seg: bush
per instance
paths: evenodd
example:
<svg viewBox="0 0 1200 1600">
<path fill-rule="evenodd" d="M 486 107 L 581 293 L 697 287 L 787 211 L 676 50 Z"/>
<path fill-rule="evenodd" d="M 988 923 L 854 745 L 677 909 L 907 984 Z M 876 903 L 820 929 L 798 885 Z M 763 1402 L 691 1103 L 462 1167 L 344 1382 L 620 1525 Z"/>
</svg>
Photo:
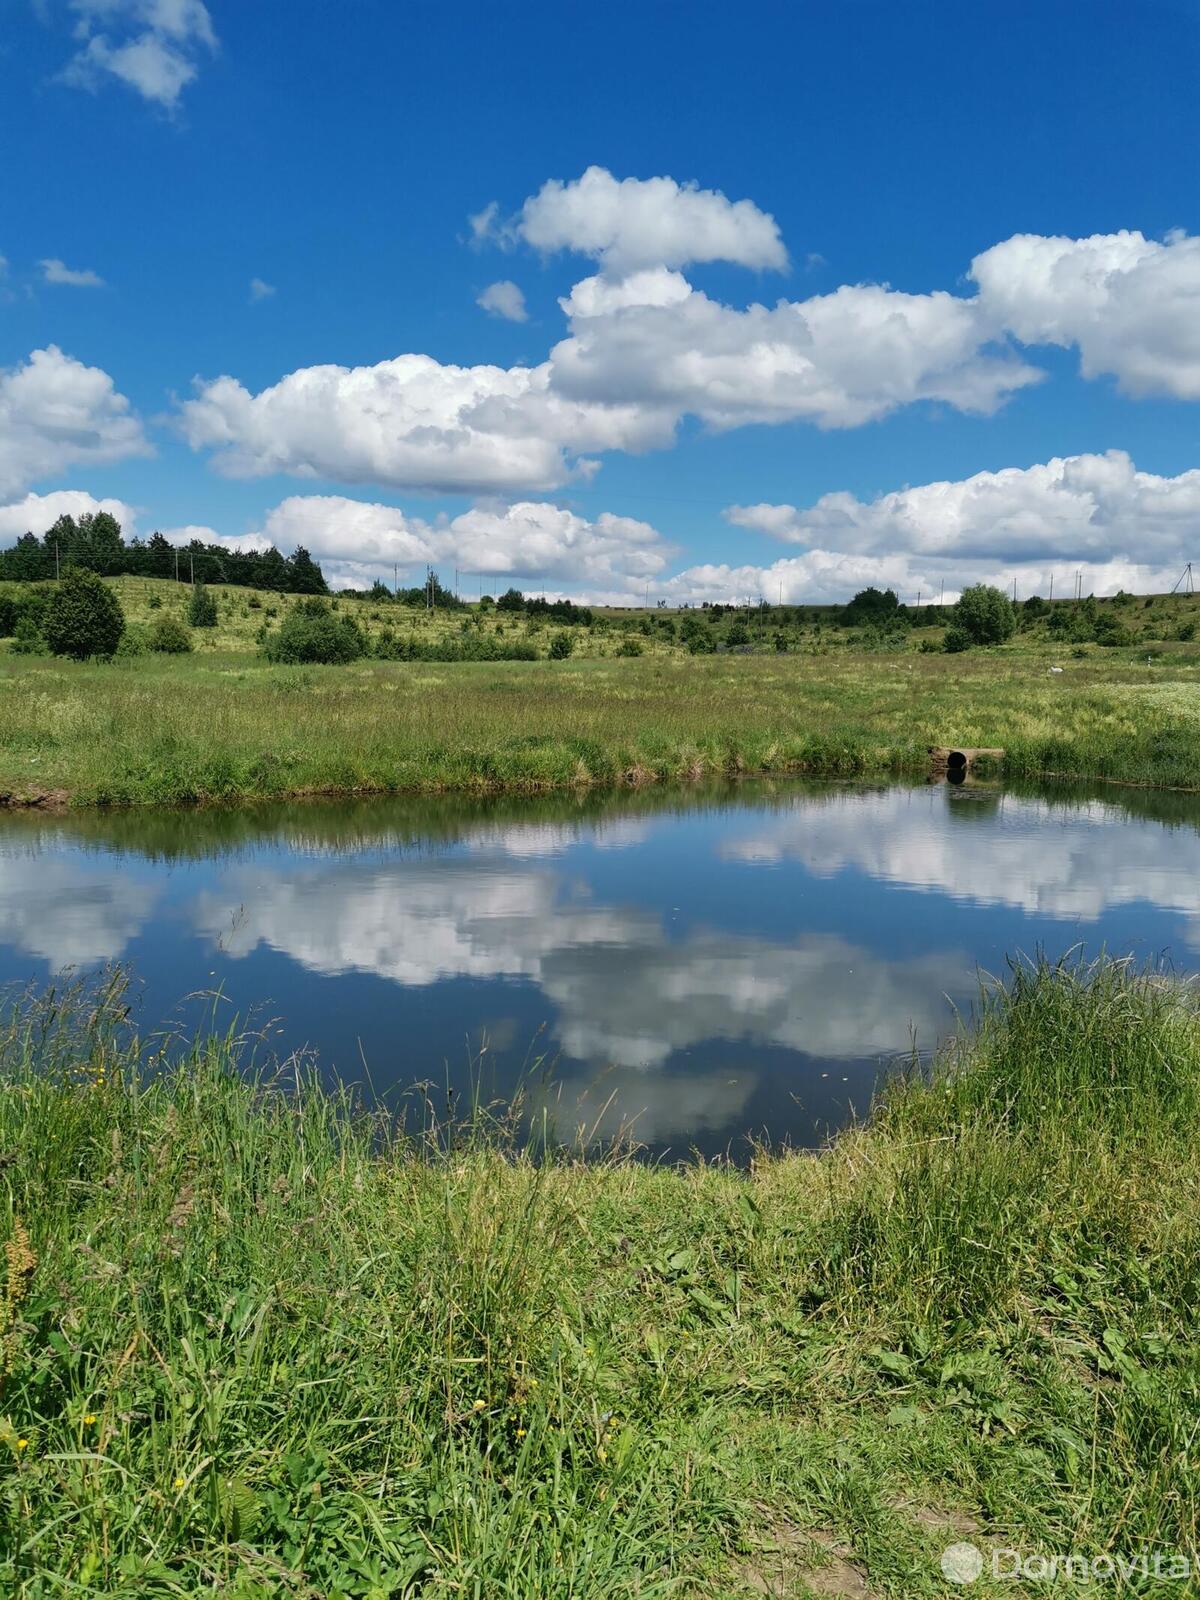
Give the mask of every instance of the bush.
<svg viewBox="0 0 1200 1600">
<path fill-rule="evenodd" d="M 498 609 L 511 612 L 523 611 L 525 607 L 525 600 L 522 592 L 514 588 L 509 588 L 496 602 Z"/>
<path fill-rule="evenodd" d="M 947 628 L 941 647 L 947 653 L 959 653 L 970 649 L 973 641 L 971 637 L 964 628 L 956 625 Z"/>
<path fill-rule="evenodd" d="M 0 637 L 8 637 L 14 633 L 18 614 L 18 609 L 15 601 L 9 594 L 0 594 Z"/>
<path fill-rule="evenodd" d="M 32 615 L 23 611 L 18 615 L 14 632 L 14 641 L 11 648 L 13 654 L 38 655 L 46 654 L 46 644 Z"/>
<path fill-rule="evenodd" d="M 1099 615 L 1095 621 L 1093 635 L 1096 642 L 1107 647 L 1130 646 L 1134 641 L 1134 635 L 1110 611 Z"/>
<path fill-rule="evenodd" d="M 149 598 L 147 603 L 149 609 L 154 610 L 160 609 L 162 604 L 162 597 L 157 593 L 152 593 Z"/>
<path fill-rule="evenodd" d="M 774 648 L 777 653 L 787 653 L 789 646 L 787 637 L 781 633 L 774 634 Z"/>
<path fill-rule="evenodd" d="M 80 660 L 92 657 L 111 657 L 116 650 L 125 628 L 124 614 L 116 594 L 96 573 L 70 566 L 63 575 L 48 603 L 40 630 L 50 652 Z"/>
<path fill-rule="evenodd" d="M 621 643 L 615 652 L 618 657 L 627 658 L 641 657 L 643 653 L 643 647 L 638 639 L 626 638 Z"/>
<path fill-rule="evenodd" d="M 114 660 L 130 659 L 145 655 L 148 650 L 148 640 L 146 631 L 142 626 L 135 624 L 127 624 L 114 653 Z"/>
<path fill-rule="evenodd" d="M 213 628 L 217 626 L 218 614 L 216 601 L 203 583 L 199 582 L 194 586 L 189 602 L 187 616 L 188 623 L 194 628 Z"/>
<path fill-rule="evenodd" d="M 189 653 L 193 648 L 191 637 L 186 627 L 176 618 L 168 616 L 157 619 L 150 631 L 148 639 L 148 649 L 154 653 L 174 654 Z"/>
<path fill-rule="evenodd" d="M 1196 624 L 1193 620 L 1180 625 L 1176 633 L 1176 639 L 1180 642 L 1191 642 L 1196 637 Z"/>
<path fill-rule="evenodd" d="M 954 610 L 955 627 L 966 633 L 971 644 L 988 645 L 1001 643 L 1011 637 L 1016 628 L 1016 615 L 1011 601 L 1001 590 L 993 586 L 980 584 L 968 587 L 963 592 Z"/>
<path fill-rule="evenodd" d="M 726 643 L 728 647 L 733 648 L 748 646 L 751 641 L 749 630 L 743 622 L 735 622 L 730 628 L 726 636 Z"/>
<path fill-rule="evenodd" d="M 352 618 L 334 617 L 326 601 L 311 599 L 290 610 L 278 628 L 265 639 L 262 650 L 268 660 L 278 663 L 342 664 L 360 658 L 366 651 L 366 642 L 358 625 Z"/>
<path fill-rule="evenodd" d="M 571 655 L 574 643 L 573 638 L 570 634 L 564 631 L 556 634 L 552 637 L 549 647 L 549 658 L 553 660 L 565 659 Z"/>
</svg>

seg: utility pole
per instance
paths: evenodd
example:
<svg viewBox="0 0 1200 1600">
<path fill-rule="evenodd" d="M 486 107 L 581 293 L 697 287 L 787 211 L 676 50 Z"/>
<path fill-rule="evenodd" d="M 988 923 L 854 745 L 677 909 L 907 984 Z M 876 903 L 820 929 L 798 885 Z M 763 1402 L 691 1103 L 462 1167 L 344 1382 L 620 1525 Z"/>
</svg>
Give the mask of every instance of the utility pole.
<svg viewBox="0 0 1200 1600">
<path fill-rule="evenodd" d="M 1054 575 L 1052 571 L 1050 575 L 1049 592 L 1049 600 L 1052 605 L 1053 598 Z"/>
<path fill-rule="evenodd" d="M 394 580 L 393 591 L 394 599 L 398 594 L 398 563 L 394 563 Z"/>
</svg>

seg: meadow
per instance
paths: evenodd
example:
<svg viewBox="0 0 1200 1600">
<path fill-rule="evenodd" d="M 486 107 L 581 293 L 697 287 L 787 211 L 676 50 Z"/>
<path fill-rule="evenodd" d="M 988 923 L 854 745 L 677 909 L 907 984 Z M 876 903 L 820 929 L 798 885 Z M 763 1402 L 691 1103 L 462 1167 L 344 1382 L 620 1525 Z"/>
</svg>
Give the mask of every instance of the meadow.
<svg viewBox="0 0 1200 1600">
<path fill-rule="evenodd" d="M 343 598 L 368 634 L 386 629 L 421 642 L 481 636 L 533 644 L 541 658 L 530 661 L 381 660 L 370 657 L 339 667 L 269 665 L 255 651 L 259 629 L 297 599 L 218 589 L 218 627 L 192 630 L 196 648 L 186 656 L 131 654 L 104 664 L 0 653 L 0 791 L 8 803 L 139 804 L 223 801 L 327 793 L 529 790 L 763 773 L 835 775 L 925 771 L 930 745 L 1002 746 L 1008 776 L 1049 774 L 1191 788 L 1200 786 L 1200 645 L 1181 638 L 1200 611 L 1195 596 L 1128 602 L 1121 614 L 1136 623 L 1136 641 L 1117 648 L 1064 643 L 1039 622 L 1000 647 L 949 656 L 936 647 L 943 630 L 926 622 L 890 639 L 839 627 L 812 608 L 785 608 L 774 617 L 726 613 L 705 624 L 720 648 L 692 655 L 680 635 L 693 613 L 597 613 L 592 625 L 568 626 L 490 611 L 431 613 Z M 182 615 L 187 589 L 159 579 L 114 579 L 134 633 L 172 607 Z M 573 641 L 568 659 L 547 659 L 548 640 L 563 632 Z"/>
<path fill-rule="evenodd" d="M 118 987 L 29 997 L 11 1010 L 0 1033 L 0 1229 L 8 1264 L 0 1295 L 0 1592 L 25 1600 L 62 1596 L 520 1597 L 814 1595 L 921 1597 L 952 1593 L 938 1562 L 947 1544 L 970 1541 L 985 1559 L 974 1595 L 1042 1592 L 1011 1577 L 1013 1557 L 1127 1561 L 1134 1574 L 1111 1593 L 1161 1592 L 1139 1569 L 1196 1557 L 1200 1230 L 1193 1143 L 1200 1102 L 1200 1027 L 1195 989 L 1109 962 L 1088 968 L 1025 966 L 991 989 L 931 1070 L 895 1080 L 870 1119 L 814 1155 L 762 1151 L 750 1166 L 653 1167 L 620 1148 L 585 1160 L 540 1128 L 520 1141 L 521 1109 L 479 1106 L 457 1123 L 364 1109 L 296 1064 L 252 1066 L 252 1040 L 136 1041 Z"/>
</svg>

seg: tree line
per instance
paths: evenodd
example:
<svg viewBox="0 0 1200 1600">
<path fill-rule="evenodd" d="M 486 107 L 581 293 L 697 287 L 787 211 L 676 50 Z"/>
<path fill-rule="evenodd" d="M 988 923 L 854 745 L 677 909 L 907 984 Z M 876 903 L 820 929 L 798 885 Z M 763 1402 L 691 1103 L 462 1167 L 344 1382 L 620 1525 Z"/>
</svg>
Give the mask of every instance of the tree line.
<svg viewBox="0 0 1200 1600">
<path fill-rule="evenodd" d="M 259 551 L 235 551 L 194 539 L 185 546 L 174 546 L 158 531 L 147 540 L 123 538 L 121 525 L 110 513 L 102 511 L 73 517 L 64 513 L 40 539 L 30 531 L 20 537 L 14 546 L 0 552 L 0 579 L 14 581 L 43 581 L 58 577 L 67 565 L 107 576 L 128 575 L 250 587 L 287 593 L 324 594 L 328 588 L 320 566 L 302 546 L 287 558 L 274 547 Z"/>
</svg>

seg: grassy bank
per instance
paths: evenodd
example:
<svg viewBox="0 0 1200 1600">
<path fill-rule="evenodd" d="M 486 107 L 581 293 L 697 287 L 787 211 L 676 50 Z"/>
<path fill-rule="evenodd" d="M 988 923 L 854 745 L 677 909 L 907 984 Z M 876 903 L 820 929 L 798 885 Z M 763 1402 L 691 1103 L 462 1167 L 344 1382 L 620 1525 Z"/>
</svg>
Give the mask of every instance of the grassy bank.
<svg viewBox="0 0 1200 1600">
<path fill-rule="evenodd" d="M 1144 1559 L 1196 1547 L 1200 1241 L 1193 1142 L 1200 1105 L 1200 1036 L 1193 992 L 1110 965 L 1085 972 L 1034 970 L 986 1001 L 976 1030 L 940 1059 L 931 1082 L 898 1083 L 873 1120 L 818 1156 L 762 1158 L 748 1174 L 721 1168 L 654 1169 L 627 1158 L 530 1160 L 485 1126 L 437 1141 L 400 1135 L 309 1082 L 274 1090 L 238 1075 L 228 1043 L 198 1045 L 151 1083 L 138 1076 L 114 1006 L 26 1005 L 0 1039 L 0 1235 L 7 1239 L 8 1275 L 0 1309 L 0 1591 L 29 1600 L 55 1595 L 537 1596 L 816 1594 L 907 1597 L 950 1593 L 937 1564 L 945 1544 Z M 985 1570 L 974 1594 L 1030 1592 Z"/>
<path fill-rule="evenodd" d="M 1009 775 L 1052 774 L 1200 788 L 1200 656 L 1182 651 L 1150 659 L 1097 651 L 1080 659 L 1035 653 L 778 655 L 439 664 L 365 662 L 343 667 L 274 668 L 247 656 L 142 657 L 98 666 L 7 655 L 0 660 L 0 792 L 16 801 L 53 793 L 79 804 L 135 804 L 244 799 L 308 793 L 528 789 L 772 772 L 837 775 L 926 769 L 928 746 L 958 743 L 1005 747 Z"/>
</svg>

